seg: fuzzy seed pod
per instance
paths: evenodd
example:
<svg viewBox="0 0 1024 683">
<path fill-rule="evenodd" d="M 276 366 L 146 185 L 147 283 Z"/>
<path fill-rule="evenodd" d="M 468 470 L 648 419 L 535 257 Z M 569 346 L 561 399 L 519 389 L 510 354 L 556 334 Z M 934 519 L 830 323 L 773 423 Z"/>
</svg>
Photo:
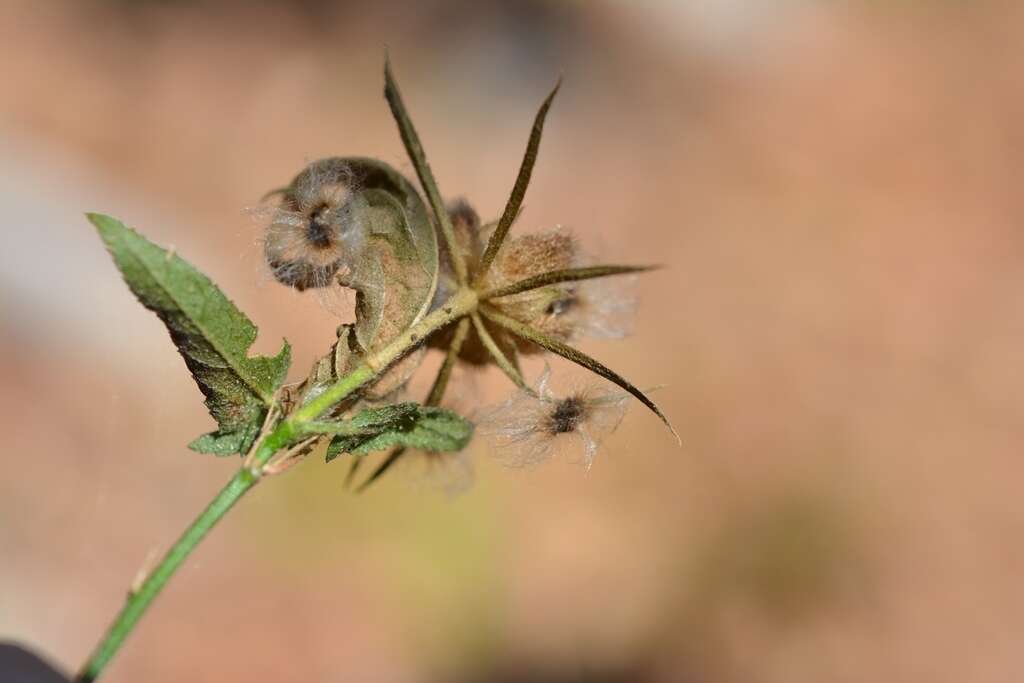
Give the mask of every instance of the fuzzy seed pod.
<svg viewBox="0 0 1024 683">
<path fill-rule="evenodd" d="M 576 240 L 565 230 L 557 229 L 552 231 L 522 235 L 509 240 L 500 250 L 483 283 L 484 290 L 504 286 L 543 273 L 572 267 L 577 260 L 578 248 Z M 573 335 L 573 329 L 563 314 L 569 311 L 574 302 L 568 285 L 553 285 L 494 300 L 492 304 L 503 313 L 562 341 L 568 341 Z M 520 352 L 529 354 L 538 350 L 536 346 L 527 342 L 517 341 Z"/>
<path fill-rule="evenodd" d="M 277 280 L 298 290 L 317 288 L 327 308 L 342 315 L 352 311 L 334 311 L 329 302 L 349 289 L 355 293 L 355 321 L 346 328 L 343 359 L 334 353 L 318 361 L 306 389 L 310 392 L 351 370 L 362 358 L 386 345 L 428 312 L 437 288 L 439 254 L 435 232 L 424 204 L 412 183 L 384 162 L 360 157 L 331 157 L 311 163 L 281 192 L 281 205 L 270 214 L 263 251 Z M 425 351 L 415 349 L 360 392 L 368 400 L 385 399 L 402 387 L 422 360 Z"/>
<path fill-rule="evenodd" d="M 628 393 L 599 386 L 589 386 L 558 397 L 550 388 L 550 368 L 545 368 L 537 384 L 535 395 L 521 390 L 502 404 L 484 411 L 478 422 L 478 431 L 490 440 L 499 459 L 509 466 L 522 466 L 540 463 L 558 454 L 566 453 L 572 460 L 580 462 L 588 467 L 592 464 L 602 439 L 615 430 L 623 418 L 629 399 Z"/>
<path fill-rule="evenodd" d="M 536 329 L 553 337 L 570 343 L 584 337 L 603 339 L 620 339 L 632 333 L 632 320 L 637 305 L 633 289 L 637 278 L 629 276 L 619 276 L 614 279 L 603 278 L 563 284 L 551 287 L 543 315 L 535 322 Z M 589 262 L 581 259 L 575 266 L 580 267 L 587 266 Z"/>
<path fill-rule="evenodd" d="M 621 338 L 629 333 L 635 301 L 630 288 L 634 279 L 619 277 L 614 279 L 596 279 L 555 284 L 492 300 L 491 304 L 505 314 L 529 325 L 543 334 L 562 342 L 573 342 L 582 337 L 605 338 Z M 590 265 L 592 261 L 581 252 L 577 241 L 567 231 L 559 230 L 530 234 L 511 239 L 499 253 L 484 282 L 484 289 L 497 288 L 546 272 Z M 538 352 L 538 348 L 528 342 L 517 341 L 519 351 L 527 354 Z"/>
<path fill-rule="evenodd" d="M 341 159 L 326 159 L 311 164 L 297 176 L 284 192 L 280 207 L 272 214 L 264 242 L 265 257 L 276 279 L 282 283 L 302 291 L 308 288 L 320 288 L 333 284 L 339 272 L 356 261 L 363 250 L 366 232 L 360 221 L 361 202 L 350 166 Z"/>
</svg>

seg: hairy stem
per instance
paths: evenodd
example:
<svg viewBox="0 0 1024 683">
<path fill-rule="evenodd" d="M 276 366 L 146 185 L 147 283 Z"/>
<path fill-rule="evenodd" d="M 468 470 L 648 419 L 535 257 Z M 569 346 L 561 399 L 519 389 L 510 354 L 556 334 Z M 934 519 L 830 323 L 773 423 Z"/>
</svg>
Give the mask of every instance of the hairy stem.
<svg viewBox="0 0 1024 683">
<path fill-rule="evenodd" d="M 240 469 L 235 475 L 187 529 L 137 589 L 130 593 L 122 609 L 76 678 L 79 683 L 90 683 L 96 680 L 137 624 L 155 598 L 193 550 L 213 527 L 260 478 L 261 468 L 290 438 L 282 431 L 275 430 L 262 444 L 254 461 L 259 467 Z"/>
<path fill-rule="evenodd" d="M 488 331 L 479 315 L 475 311 L 472 315 L 472 321 L 479 337 L 497 365 L 509 378 L 519 388 L 530 393 L 534 392 L 526 383 L 518 369 L 506 356 Z"/>
<path fill-rule="evenodd" d="M 341 399 L 373 378 L 422 342 L 429 334 L 475 310 L 478 304 L 477 294 L 470 289 L 461 289 L 444 305 L 430 313 L 389 344 L 368 358 L 352 372 L 298 410 L 288 420 L 292 422 L 306 422 L 316 419 L 338 403 Z"/>
<path fill-rule="evenodd" d="M 171 548 L 161 562 L 148 576 L 136 592 L 130 594 L 122 610 L 75 680 L 82 682 L 90 682 L 96 680 L 145 612 L 152 601 L 177 570 L 194 548 L 218 521 L 259 479 L 249 470 L 241 469 L 228 483 Z"/>
<path fill-rule="evenodd" d="M 439 406 L 442 399 L 455 364 L 468 333 L 470 318 L 464 317 L 458 322 L 448 350 L 425 402 L 429 406 Z M 388 470 L 404 453 L 406 449 L 403 445 L 393 449 L 366 480 L 356 489 L 356 493 L 361 493 Z M 364 458 L 354 458 L 345 484 L 350 484 Z"/>
<path fill-rule="evenodd" d="M 80 683 L 90 683 L 97 679 L 156 597 L 198 544 L 243 495 L 259 482 L 267 464 L 275 454 L 291 445 L 305 434 L 303 428 L 377 376 L 390 365 L 421 343 L 429 334 L 477 309 L 477 295 L 470 290 L 464 289 L 456 293 L 446 304 L 434 311 L 382 349 L 366 359 L 361 365 L 290 416 L 276 425 L 273 430 L 258 442 L 255 452 L 247 458 L 244 465 L 180 537 L 137 589 L 129 595 L 123 607 L 106 633 L 75 679 Z"/>
<path fill-rule="evenodd" d="M 426 399 L 425 404 L 429 406 L 439 406 L 446 390 L 450 377 L 468 333 L 470 318 L 463 317 L 458 323 L 445 358 Z"/>
</svg>

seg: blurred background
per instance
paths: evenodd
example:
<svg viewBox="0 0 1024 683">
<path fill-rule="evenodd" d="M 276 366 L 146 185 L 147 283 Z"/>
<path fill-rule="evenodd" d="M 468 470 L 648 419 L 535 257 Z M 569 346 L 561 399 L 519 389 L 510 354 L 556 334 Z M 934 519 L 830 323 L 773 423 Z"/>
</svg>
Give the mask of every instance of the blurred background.
<svg viewBox="0 0 1024 683">
<path fill-rule="evenodd" d="M 338 321 L 315 300 L 274 284 L 261 266 L 258 225 L 242 211 L 313 159 L 334 154 L 376 156 L 412 174 L 382 95 L 382 55 L 388 51 L 444 194 L 467 197 L 486 218 L 498 216 L 515 176 L 534 112 L 560 72 L 566 81 L 551 114 L 519 232 L 565 225 L 608 261 L 668 264 L 637 283 L 641 304 L 632 339 L 583 347 L 642 386 L 665 385 L 655 395 L 683 437 L 681 450 L 648 412 L 634 407 L 589 472 L 559 460 L 528 470 L 506 470 L 475 443 L 472 487 L 456 498 L 439 492 L 455 474 L 409 466 L 358 497 L 343 489 L 347 465 L 314 459 L 247 496 L 178 574 L 108 671 L 110 681 L 626 682 L 1009 681 L 1024 677 L 1024 506 L 1020 444 L 1024 431 L 1024 84 L 1024 7 L 1017 3 L 955 1 L 590 0 L 263 1 L 0 0 L 0 426 L 0 638 L 27 644 L 67 670 L 78 667 L 109 623 L 137 572 L 166 548 L 239 464 L 187 451 L 184 444 L 213 425 L 162 325 L 134 302 L 82 212 L 116 214 L 208 272 L 261 328 L 256 350 L 269 353 L 285 335 L 294 346 L 296 380 L 332 340 Z M 457 399 L 473 406 L 508 394 L 504 377 L 465 378 Z"/>
</svg>

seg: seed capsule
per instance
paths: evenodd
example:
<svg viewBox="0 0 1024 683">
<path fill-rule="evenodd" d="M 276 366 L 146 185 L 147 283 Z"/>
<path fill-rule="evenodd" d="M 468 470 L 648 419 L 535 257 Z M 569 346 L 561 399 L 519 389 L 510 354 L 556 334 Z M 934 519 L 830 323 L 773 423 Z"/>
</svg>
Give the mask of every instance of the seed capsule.
<svg viewBox="0 0 1024 683">
<path fill-rule="evenodd" d="M 616 429 L 623 417 L 629 400 L 629 394 L 601 386 L 590 386 L 559 397 L 549 387 L 550 369 L 546 368 L 537 383 L 535 393 L 520 390 L 502 404 L 484 411 L 478 422 L 478 432 L 489 438 L 498 457 L 507 465 L 518 466 L 537 464 L 563 452 L 588 467 L 592 464 L 602 439 Z"/>
<path fill-rule="evenodd" d="M 629 278 L 618 277 L 612 280 L 598 279 L 556 284 L 493 300 L 492 304 L 503 313 L 533 327 L 546 335 L 563 342 L 573 342 L 582 337 L 619 338 L 629 334 L 635 303 Z M 546 272 L 589 265 L 590 259 L 580 252 L 577 242 L 567 231 L 560 230 L 524 235 L 510 240 L 499 254 L 488 274 L 485 288 L 496 288 Z M 527 342 L 517 342 L 520 352 L 528 354 L 538 351 L 537 347 Z"/>
<path fill-rule="evenodd" d="M 354 263 L 363 249 L 366 232 L 359 219 L 363 201 L 359 196 L 351 168 L 341 159 L 332 158 L 314 162 L 298 175 L 284 192 L 280 207 L 273 211 L 265 236 L 264 251 L 267 262 L 277 280 L 300 291 L 310 288 L 320 288 L 333 284 L 340 271 Z"/>
</svg>

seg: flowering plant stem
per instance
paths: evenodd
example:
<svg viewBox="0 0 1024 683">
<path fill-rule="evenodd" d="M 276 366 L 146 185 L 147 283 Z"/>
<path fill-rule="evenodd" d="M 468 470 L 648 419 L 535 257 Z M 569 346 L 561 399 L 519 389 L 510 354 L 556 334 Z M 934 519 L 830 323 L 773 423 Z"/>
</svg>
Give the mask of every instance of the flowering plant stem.
<svg viewBox="0 0 1024 683">
<path fill-rule="evenodd" d="M 331 223 L 351 215 L 344 206 L 367 214 L 353 225 L 365 232 L 375 225 L 376 252 L 358 257 L 383 269 L 382 282 L 394 290 L 392 299 L 354 286 L 364 298 L 353 325 L 345 325 L 329 355 L 320 359 L 296 393 L 280 391 L 291 361 L 287 342 L 275 357 L 249 355 L 258 328 L 203 274 L 175 254 L 152 243 L 116 219 L 98 214 L 89 214 L 129 287 L 142 304 L 161 318 L 204 396 L 219 429 L 189 443 L 192 450 L 219 455 L 246 454 L 241 468 L 152 569 L 133 586 L 122 609 L 77 676 L 79 683 L 96 681 L 169 580 L 218 521 L 265 476 L 283 472 L 309 454 L 317 441 L 331 435 L 326 461 L 345 453 L 356 456 L 377 450 L 392 449 L 358 491 L 377 480 L 409 448 L 432 453 L 454 453 L 467 446 L 474 424 L 440 405 L 455 363 L 483 352 L 532 400 L 543 402 L 542 413 L 557 404 L 558 415 L 543 414 L 525 432 L 553 436 L 577 431 L 598 404 L 579 397 L 556 402 L 528 387 L 517 362 L 517 351 L 524 343 L 561 356 L 627 390 L 672 428 L 656 404 L 622 376 L 563 341 L 568 333 L 555 334 L 536 326 L 561 313 L 545 303 L 576 302 L 572 289 L 558 285 L 650 269 L 618 265 L 573 267 L 575 249 L 571 241 L 521 238 L 501 249 L 520 209 L 537 155 L 546 114 L 558 89 L 557 84 L 538 111 L 513 191 L 482 252 L 463 248 L 389 67 L 385 66 L 385 94 L 432 211 L 431 221 L 414 188 L 385 163 L 359 158 L 329 158 L 308 166 L 283 192 L 284 236 L 322 249 L 333 239 L 341 246 L 352 225 Z M 445 359 L 423 406 L 409 402 L 351 412 L 364 388 L 382 389 L 399 360 L 425 344 L 446 350 Z M 335 275 L 341 262 L 310 262 L 307 255 L 268 248 L 267 257 L 279 280 L 298 289 L 328 286 L 316 278 Z M 434 305 L 440 259 L 437 234 L 442 238 L 456 291 L 445 303 Z M 507 297 L 538 291 L 541 305 L 519 310 Z M 299 211 L 317 174 L 320 191 L 326 183 L 328 197 L 312 194 L 313 213 Z M 351 167 L 374 181 L 357 193 L 351 188 Z M 479 222 L 460 220 L 461 234 L 479 238 Z M 325 214 L 323 209 L 342 191 L 347 203 Z M 348 482 L 363 460 L 353 456 Z M 588 463 L 595 445 L 589 437 Z"/>
<path fill-rule="evenodd" d="M 244 494 L 256 485 L 267 472 L 266 467 L 274 455 L 310 436 L 307 427 L 355 391 L 375 378 L 390 365 L 417 346 L 431 333 L 475 311 L 478 301 L 476 292 L 463 287 L 446 303 L 427 315 L 388 345 L 369 357 L 358 367 L 276 425 L 267 425 L 271 430 L 257 441 L 242 467 L 187 529 L 140 584 L 131 590 L 124 606 L 75 679 L 81 683 L 89 683 L 96 680 L 133 630 L 152 602 L 204 537 Z"/>
</svg>

